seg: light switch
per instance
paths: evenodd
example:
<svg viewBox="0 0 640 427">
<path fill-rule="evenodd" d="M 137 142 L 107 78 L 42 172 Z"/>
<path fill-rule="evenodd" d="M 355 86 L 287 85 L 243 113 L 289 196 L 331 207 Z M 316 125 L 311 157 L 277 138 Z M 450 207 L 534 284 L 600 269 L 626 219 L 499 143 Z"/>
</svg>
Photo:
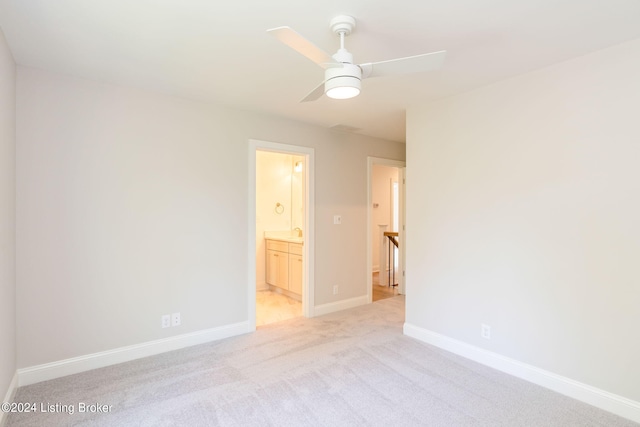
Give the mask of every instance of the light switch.
<svg viewBox="0 0 640 427">
<path fill-rule="evenodd" d="M 334 215 L 334 219 L 333 221 L 334 225 L 340 225 L 341 223 L 341 216 L 339 215 Z"/>
</svg>

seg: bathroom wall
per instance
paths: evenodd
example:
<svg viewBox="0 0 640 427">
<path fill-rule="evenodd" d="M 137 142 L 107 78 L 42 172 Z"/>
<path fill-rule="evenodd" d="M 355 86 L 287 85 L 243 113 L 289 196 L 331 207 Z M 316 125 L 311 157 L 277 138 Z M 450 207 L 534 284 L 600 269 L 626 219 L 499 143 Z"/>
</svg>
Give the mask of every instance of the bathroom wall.
<svg viewBox="0 0 640 427">
<path fill-rule="evenodd" d="M 291 229 L 298 227 L 304 230 L 304 202 L 305 198 L 304 194 L 305 184 L 304 180 L 305 176 L 304 160 L 304 156 L 297 156 L 293 155 L 291 160 L 293 167 L 293 171 L 291 174 Z M 301 166 L 299 171 L 296 171 L 295 166 L 299 161 Z"/>
</svg>

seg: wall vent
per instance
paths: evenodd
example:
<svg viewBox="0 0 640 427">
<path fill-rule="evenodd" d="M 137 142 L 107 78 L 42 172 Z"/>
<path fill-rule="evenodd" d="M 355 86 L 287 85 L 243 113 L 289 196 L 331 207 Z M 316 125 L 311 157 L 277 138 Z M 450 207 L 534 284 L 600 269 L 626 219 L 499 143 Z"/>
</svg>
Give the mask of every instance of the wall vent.
<svg viewBox="0 0 640 427">
<path fill-rule="evenodd" d="M 361 128 L 359 128 L 347 125 L 341 124 L 336 124 L 338 125 L 331 126 L 330 129 L 336 131 L 342 132 L 355 133 L 361 130 Z"/>
</svg>

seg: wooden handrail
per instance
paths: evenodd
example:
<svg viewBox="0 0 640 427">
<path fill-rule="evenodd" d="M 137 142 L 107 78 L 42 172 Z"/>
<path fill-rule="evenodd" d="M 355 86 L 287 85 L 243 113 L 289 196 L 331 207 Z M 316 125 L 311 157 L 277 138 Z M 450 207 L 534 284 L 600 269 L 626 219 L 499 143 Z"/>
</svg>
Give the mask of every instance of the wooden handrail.
<svg viewBox="0 0 640 427">
<path fill-rule="evenodd" d="M 396 246 L 394 247 L 399 247 L 399 243 L 396 237 L 398 237 L 399 233 L 397 232 L 384 232 L 383 234 Z"/>
</svg>

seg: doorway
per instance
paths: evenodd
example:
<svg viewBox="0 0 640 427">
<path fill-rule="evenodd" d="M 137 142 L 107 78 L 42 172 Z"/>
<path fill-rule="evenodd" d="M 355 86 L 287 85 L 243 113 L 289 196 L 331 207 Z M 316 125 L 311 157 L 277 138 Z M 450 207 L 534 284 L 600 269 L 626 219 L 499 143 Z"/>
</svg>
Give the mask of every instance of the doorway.
<svg viewBox="0 0 640 427">
<path fill-rule="evenodd" d="M 387 159 L 368 157 L 368 232 L 367 256 L 368 298 L 370 302 L 390 297 L 404 293 L 405 226 L 404 207 L 405 162 Z"/>
<path fill-rule="evenodd" d="M 303 219 L 304 213 L 302 202 L 304 198 L 304 156 L 272 151 L 257 150 L 256 157 L 256 327 L 302 316 L 302 269 L 304 262 L 302 251 L 305 236 Z"/>
<path fill-rule="evenodd" d="M 306 317 L 313 317 L 313 247 L 314 243 L 313 222 L 313 172 L 314 152 L 312 148 L 255 140 L 249 140 L 249 175 L 248 190 L 249 214 L 248 223 L 249 237 L 248 318 L 250 330 L 255 330 L 256 326 L 301 314 Z M 265 312 L 265 304 L 270 306 Z"/>
</svg>

